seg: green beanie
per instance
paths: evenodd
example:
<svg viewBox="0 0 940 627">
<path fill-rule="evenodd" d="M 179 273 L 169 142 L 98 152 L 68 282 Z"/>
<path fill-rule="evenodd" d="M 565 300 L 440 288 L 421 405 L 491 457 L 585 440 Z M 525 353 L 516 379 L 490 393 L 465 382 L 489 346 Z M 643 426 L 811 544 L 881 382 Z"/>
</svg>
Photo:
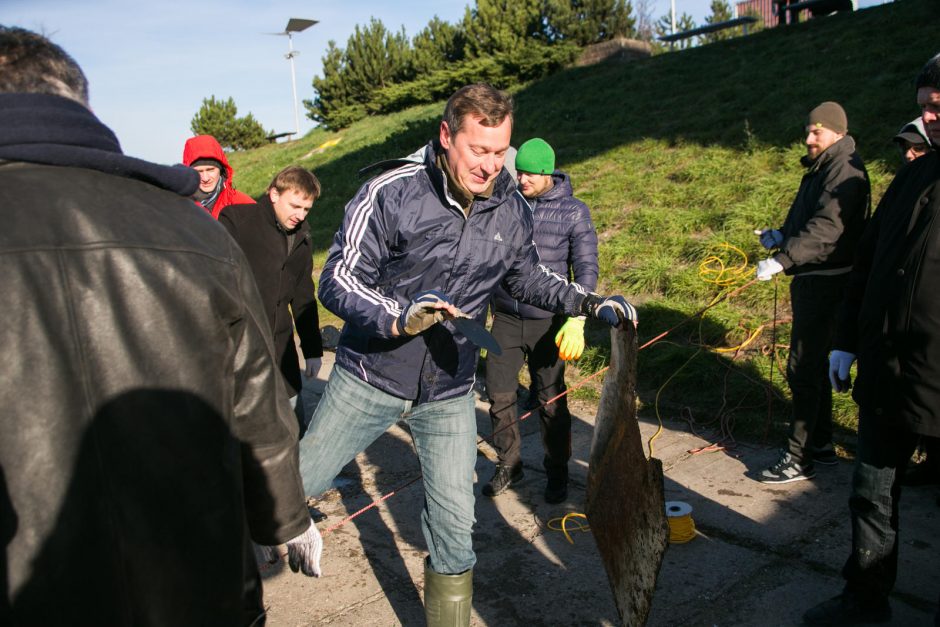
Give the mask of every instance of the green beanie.
<svg viewBox="0 0 940 627">
<path fill-rule="evenodd" d="M 517 171 L 534 174 L 549 175 L 554 172 L 555 166 L 555 155 L 553 150 L 547 142 L 540 138 L 533 138 L 522 144 L 517 153 L 515 161 L 515 166 Z"/>
</svg>

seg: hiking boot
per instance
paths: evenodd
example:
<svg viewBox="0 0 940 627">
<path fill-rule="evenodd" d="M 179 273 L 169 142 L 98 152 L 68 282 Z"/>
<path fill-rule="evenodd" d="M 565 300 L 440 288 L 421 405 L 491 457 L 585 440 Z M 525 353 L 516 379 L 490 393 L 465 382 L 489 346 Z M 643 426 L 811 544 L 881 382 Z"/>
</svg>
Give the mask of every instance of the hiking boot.
<svg viewBox="0 0 940 627">
<path fill-rule="evenodd" d="M 816 449 L 811 452 L 811 456 L 814 463 L 815 464 L 830 466 L 837 465 L 839 461 L 838 456 L 833 448 L 829 447 L 821 449 Z"/>
<path fill-rule="evenodd" d="M 863 624 L 877 624 L 890 622 L 892 611 L 887 599 L 882 599 L 874 603 L 862 605 L 854 594 L 847 591 L 806 611 L 803 616 L 803 623 L 807 625 L 820 626 L 843 626 Z"/>
<path fill-rule="evenodd" d="M 778 462 L 769 468 L 761 472 L 757 479 L 762 483 L 779 484 L 811 479 L 815 476 L 815 472 L 811 464 L 801 464 L 795 460 L 789 452 L 785 452 L 781 457 Z"/>
<path fill-rule="evenodd" d="M 549 477 L 544 493 L 545 502 L 549 504 L 556 504 L 564 502 L 567 498 L 567 478 L 553 478 Z"/>
<path fill-rule="evenodd" d="M 525 477 L 521 463 L 517 464 L 511 468 L 504 464 L 499 463 L 492 478 L 482 489 L 482 494 L 489 497 L 494 497 L 504 492 L 512 485 L 520 481 Z"/>
</svg>

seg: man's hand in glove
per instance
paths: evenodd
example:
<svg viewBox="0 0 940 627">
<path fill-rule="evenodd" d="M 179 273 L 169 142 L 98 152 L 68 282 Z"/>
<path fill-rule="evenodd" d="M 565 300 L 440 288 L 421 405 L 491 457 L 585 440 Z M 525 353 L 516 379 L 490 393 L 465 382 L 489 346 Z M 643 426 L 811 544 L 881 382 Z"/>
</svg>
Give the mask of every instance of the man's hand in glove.
<svg viewBox="0 0 940 627">
<path fill-rule="evenodd" d="M 758 262 L 756 273 L 756 278 L 761 281 L 766 281 L 771 279 L 773 275 L 783 271 L 783 266 L 772 257 Z"/>
<path fill-rule="evenodd" d="M 556 335 L 554 340 L 556 345 L 559 349 L 559 357 L 566 361 L 579 359 L 585 346 L 584 335 L 584 327 L 585 321 L 584 317 L 570 317 L 562 326 Z"/>
<path fill-rule="evenodd" d="M 580 308 L 582 313 L 615 327 L 619 325 L 622 320 L 631 320 L 635 325 L 639 322 L 635 308 L 626 301 L 624 297 L 619 295 L 604 297 L 590 292 L 582 302 Z"/>
<path fill-rule="evenodd" d="M 761 231 L 755 231 L 755 234 L 758 234 L 761 245 L 766 249 L 779 248 L 783 242 L 783 235 L 779 230 L 773 229 L 768 229 Z"/>
<path fill-rule="evenodd" d="M 301 571 L 305 576 L 321 577 L 320 561 L 323 545 L 321 535 L 311 519 L 310 525 L 305 532 L 290 540 L 286 544 L 289 566 L 293 572 Z M 280 553 L 277 546 L 260 546 L 264 558 L 270 565 L 280 560 Z"/>
<path fill-rule="evenodd" d="M 856 358 L 855 354 L 839 350 L 832 350 L 829 359 L 829 378 L 833 389 L 837 392 L 847 392 L 851 387 L 850 369 Z"/>
<path fill-rule="evenodd" d="M 413 336 L 448 318 L 453 318 L 460 315 L 459 309 L 453 304 L 448 296 L 436 290 L 429 290 L 417 294 L 411 301 L 393 325 L 392 335 L 404 335 Z"/>
</svg>

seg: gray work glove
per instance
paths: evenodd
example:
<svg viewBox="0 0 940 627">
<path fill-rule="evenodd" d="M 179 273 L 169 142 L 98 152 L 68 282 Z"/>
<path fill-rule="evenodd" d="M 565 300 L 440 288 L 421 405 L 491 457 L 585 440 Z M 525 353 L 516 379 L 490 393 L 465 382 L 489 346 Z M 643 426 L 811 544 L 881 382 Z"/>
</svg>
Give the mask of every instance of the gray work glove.
<svg viewBox="0 0 940 627">
<path fill-rule="evenodd" d="M 398 330 L 403 335 L 413 336 L 450 317 L 447 308 L 453 308 L 453 304 L 448 296 L 436 290 L 429 290 L 420 293 L 415 296 L 404 310 L 398 319 Z"/>
<path fill-rule="evenodd" d="M 302 571 L 305 576 L 321 577 L 320 561 L 323 544 L 321 536 L 315 525 L 311 519 L 310 525 L 305 532 L 290 540 L 286 544 L 289 567 L 294 572 Z M 275 563 L 281 559 L 281 553 L 278 546 L 272 546 L 258 545 L 266 562 L 270 564 Z"/>
<path fill-rule="evenodd" d="M 829 363 L 829 378 L 833 389 L 837 392 L 847 392 L 851 387 L 850 369 L 856 358 L 856 355 L 845 351 L 837 350 L 832 350 L 830 354 Z"/>
<path fill-rule="evenodd" d="M 618 326 L 622 320 L 631 320 L 635 326 L 639 320 L 635 309 L 623 296 L 617 295 L 605 297 L 590 292 L 582 302 L 580 308 L 582 313 L 604 322 L 613 327 Z"/>
</svg>

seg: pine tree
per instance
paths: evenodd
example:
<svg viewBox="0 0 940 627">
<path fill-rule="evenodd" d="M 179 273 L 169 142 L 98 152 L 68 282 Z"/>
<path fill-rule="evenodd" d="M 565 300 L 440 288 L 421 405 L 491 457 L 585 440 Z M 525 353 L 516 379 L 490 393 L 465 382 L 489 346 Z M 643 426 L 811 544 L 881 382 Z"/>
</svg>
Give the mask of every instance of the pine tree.
<svg viewBox="0 0 940 627">
<path fill-rule="evenodd" d="M 207 99 L 204 99 L 201 108 L 191 120 L 191 129 L 194 134 L 199 135 L 205 134 L 214 136 L 224 149 L 238 150 L 255 148 L 264 144 L 267 136 L 273 133 L 264 129 L 251 113 L 242 118 L 237 118 L 237 108 L 232 97 L 226 100 L 216 99 L 214 95 Z"/>
<path fill-rule="evenodd" d="M 544 40 L 547 36 L 545 22 L 542 15 L 542 0 L 477 0 L 475 9 L 466 8 L 462 29 L 466 32 L 468 57 L 476 57 L 511 52 L 533 40 Z"/>
<path fill-rule="evenodd" d="M 632 13 L 632 6 L 629 0 L 548 0 L 546 9 L 549 32 L 551 40 L 567 40 L 583 46 L 608 40 L 617 37 L 633 37 L 635 33 L 635 20 Z"/>
<path fill-rule="evenodd" d="M 463 60 L 465 56 L 466 36 L 460 27 L 451 25 L 435 16 L 422 31 L 412 39 L 411 70 L 415 76 L 421 76 L 430 72 L 446 68 L 450 64 L 457 63 Z"/>
<path fill-rule="evenodd" d="M 705 18 L 706 24 L 716 24 L 733 19 L 733 15 L 731 7 L 727 0 L 712 0 L 710 6 L 711 14 Z M 725 40 L 742 34 L 742 29 L 738 27 L 736 28 L 723 30 L 705 34 L 700 37 L 701 43 L 708 43 Z"/>
<path fill-rule="evenodd" d="M 676 33 L 682 32 L 696 28 L 696 25 L 691 15 L 684 12 L 676 18 Z M 671 14 L 666 14 L 660 18 L 656 25 L 656 35 L 659 37 L 672 34 L 671 21 Z M 693 46 L 693 38 L 688 38 L 674 42 L 673 47 L 679 49 L 686 49 Z M 668 50 L 669 46 L 667 43 L 666 47 Z"/>
<path fill-rule="evenodd" d="M 367 102 L 373 90 L 380 88 L 404 78 L 409 50 L 409 45 L 403 31 L 395 35 L 389 32 L 380 20 L 372 18 L 368 26 L 363 28 L 357 25 L 347 44 L 344 55 L 344 68 L 343 77 L 352 100 L 361 103 Z"/>
<path fill-rule="evenodd" d="M 335 110 L 352 104 L 352 100 L 344 78 L 345 65 L 344 60 L 344 51 L 336 45 L 335 41 L 329 40 L 327 51 L 322 60 L 323 77 L 314 76 L 312 83 L 317 95 L 313 100 L 304 100 L 304 105 L 308 111 L 307 117 L 318 123 L 329 126 L 330 114 Z"/>
</svg>

